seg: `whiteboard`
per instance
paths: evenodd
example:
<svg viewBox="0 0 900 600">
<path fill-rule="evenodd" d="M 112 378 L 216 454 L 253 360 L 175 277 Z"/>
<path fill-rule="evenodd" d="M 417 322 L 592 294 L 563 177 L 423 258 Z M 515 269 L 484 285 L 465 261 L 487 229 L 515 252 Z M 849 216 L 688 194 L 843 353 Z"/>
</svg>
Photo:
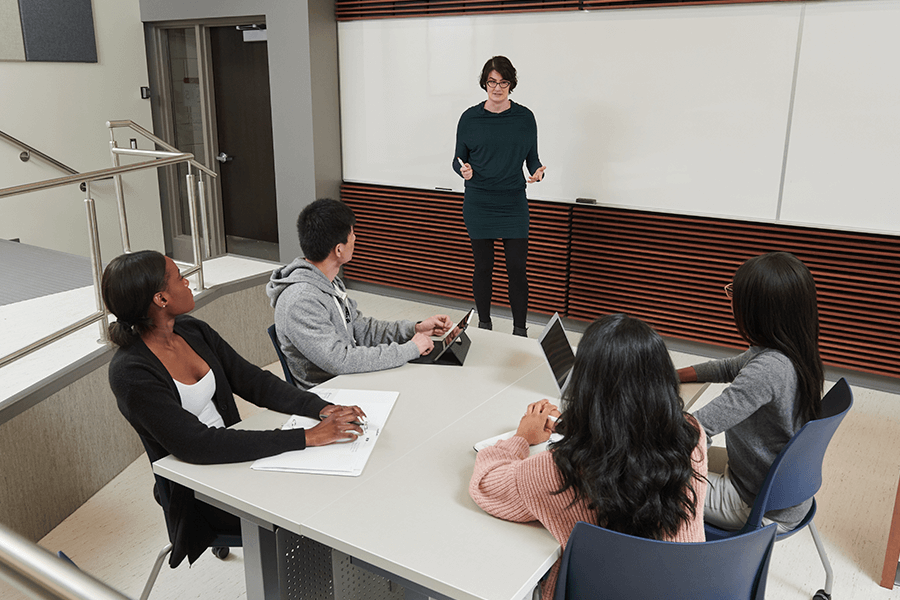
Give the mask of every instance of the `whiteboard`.
<svg viewBox="0 0 900 600">
<path fill-rule="evenodd" d="M 812 3 L 806 7 L 783 198 L 782 220 L 900 233 L 900 33 L 900 2 L 853 0 L 852 2 Z"/>
<path fill-rule="evenodd" d="M 801 7 L 798 3 L 652 9 L 360 21 L 339 23 L 343 175 L 344 181 L 463 191 L 462 180 L 451 169 L 459 114 L 486 98 L 477 81 L 482 64 L 493 54 L 507 55 L 517 67 L 519 84 L 510 98 L 530 108 L 537 118 L 540 156 L 547 169 L 545 181 L 528 187 L 529 198 L 568 201 L 587 196 L 603 204 L 754 219 L 774 219 L 777 211 Z"/>
</svg>

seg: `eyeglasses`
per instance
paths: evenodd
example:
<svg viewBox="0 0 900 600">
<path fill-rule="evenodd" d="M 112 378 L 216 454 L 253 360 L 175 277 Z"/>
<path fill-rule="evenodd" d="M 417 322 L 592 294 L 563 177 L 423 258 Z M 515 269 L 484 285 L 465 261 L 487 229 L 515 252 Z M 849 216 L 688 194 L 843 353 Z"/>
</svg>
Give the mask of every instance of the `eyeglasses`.
<svg viewBox="0 0 900 600">
<path fill-rule="evenodd" d="M 733 283 L 726 284 L 723 289 L 726 295 L 729 299 L 733 299 Z"/>
<path fill-rule="evenodd" d="M 510 86 L 510 82 L 506 80 L 502 80 L 498 82 L 489 78 L 486 83 L 489 88 L 495 88 L 498 84 L 501 89 L 505 89 Z"/>
</svg>

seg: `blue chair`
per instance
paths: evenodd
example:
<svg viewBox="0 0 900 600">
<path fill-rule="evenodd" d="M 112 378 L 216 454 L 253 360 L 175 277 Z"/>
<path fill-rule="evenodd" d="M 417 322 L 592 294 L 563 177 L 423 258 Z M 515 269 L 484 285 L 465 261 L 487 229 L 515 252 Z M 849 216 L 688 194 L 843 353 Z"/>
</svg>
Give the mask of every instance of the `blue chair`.
<svg viewBox="0 0 900 600">
<path fill-rule="evenodd" d="M 283 370 L 285 381 L 296 387 L 296 382 L 288 366 L 286 358 L 281 349 L 277 336 L 274 323 L 268 327 L 267 331 L 276 351 L 279 360 Z"/>
<path fill-rule="evenodd" d="M 763 600 L 769 563 L 774 543 L 776 528 L 775 524 L 745 534 L 720 540 L 697 543 L 680 543 L 646 539 L 611 531 L 583 522 L 577 522 L 564 549 L 554 600 L 610 600 L 672 598 L 689 598 L 693 600 Z"/>
<path fill-rule="evenodd" d="M 776 539 L 781 540 L 791 536 L 808 525 L 826 573 L 826 586 L 815 593 L 814 600 L 828 600 L 832 596 L 833 572 L 823 544 L 813 521 L 816 510 L 814 495 L 820 489 L 822 482 L 822 464 L 828 445 L 841 422 L 853 404 L 852 392 L 846 380 L 842 378 L 822 398 L 820 418 L 808 422 L 793 436 L 777 456 L 770 469 L 755 500 L 749 517 L 743 528 L 737 531 L 725 531 L 708 524 L 705 525 L 707 539 L 721 539 L 761 528 L 763 516 L 770 511 L 791 507 L 813 498 L 811 508 L 801 522 L 793 530 L 777 535 Z"/>
</svg>

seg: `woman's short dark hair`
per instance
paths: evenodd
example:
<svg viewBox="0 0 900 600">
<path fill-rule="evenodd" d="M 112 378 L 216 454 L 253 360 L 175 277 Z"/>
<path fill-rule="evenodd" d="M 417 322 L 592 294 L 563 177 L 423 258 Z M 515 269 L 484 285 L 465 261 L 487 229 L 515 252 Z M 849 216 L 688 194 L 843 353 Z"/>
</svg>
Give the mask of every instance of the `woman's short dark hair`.
<svg viewBox="0 0 900 600">
<path fill-rule="evenodd" d="M 482 89 L 487 90 L 487 81 L 491 71 L 496 71 L 501 75 L 503 79 L 510 82 L 509 91 L 511 92 L 515 89 L 517 82 L 516 70 L 509 59 L 504 56 L 498 56 L 493 57 L 486 62 L 482 70 L 479 82 Z"/>
<path fill-rule="evenodd" d="M 342 201 L 328 198 L 323 198 L 315 201 L 304 208 L 298 216 L 297 227 L 300 245 L 305 257 L 309 260 L 315 262 L 322 262 L 338 244 L 347 243 L 351 231 L 356 222 L 355 216 L 351 208 Z"/>
<path fill-rule="evenodd" d="M 732 303 L 735 323 L 740 334 L 749 344 L 778 350 L 791 360 L 798 377 L 798 389 L 795 404 L 795 417 L 799 426 L 819 415 L 824 378 L 824 369 L 819 352 L 819 325 L 815 280 L 806 265 L 790 252 L 772 252 L 749 259 L 738 268 L 733 279 L 733 294 Z"/>
<path fill-rule="evenodd" d="M 127 347 L 153 328 L 153 321 L 148 315 L 150 305 L 155 294 L 166 289 L 166 257 L 157 251 L 145 250 L 118 256 L 109 262 L 103 273 L 101 281 L 101 292 L 104 303 L 109 311 L 118 319 L 109 325 L 110 341 L 121 347 Z"/>
<path fill-rule="evenodd" d="M 622 314 L 601 317 L 587 328 L 579 345 L 571 377 L 563 397 L 562 412 L 556 428 L 563 438 L 551 446 L 552 457 L 560 472 L 563 484 L 557 494 L 572 488 L 577 499 L 585 499 L 596 515 L 598 525 L 616 531 L 650 539 L 673 538 L 684 524 L 694 518 L 699 501 L 691 484 L 697 477 L 692 456 L 700 437 L 699 425 L 684 413 L 677 374 L 662 338 L 641 320 Z"/>
</svg>

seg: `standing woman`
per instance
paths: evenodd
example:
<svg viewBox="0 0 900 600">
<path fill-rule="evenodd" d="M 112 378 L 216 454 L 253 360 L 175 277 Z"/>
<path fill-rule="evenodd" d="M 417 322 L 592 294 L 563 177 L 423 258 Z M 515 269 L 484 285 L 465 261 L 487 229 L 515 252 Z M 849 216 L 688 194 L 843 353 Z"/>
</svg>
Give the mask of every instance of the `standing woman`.
<svg viewBox="0 0 900 600">
<path fill-rule="evenodd" d="M 709 437 L 725 431 L 727 454 L 725 464 L 717 465 L 711 452 L 709 484 L 705 505 L 705 520 L 720 528 L 733 531 L 743 526 L 772 463 L 785 445 L 806 422 L 819 417 L 824 377 L 818 343 L 819 327 L 815 282 L 808 268 L 791 253 L 774 252 L 749 259 L 738 268 L 731 283 L 725 286 L 726 295 L 730 298 L 736 327 L 750 348 L 739 356 L 679 369 L 680 381 L 724 382 L 731 383 L 719 396 L 694 413 Z M 799 505 L 766 514 L 767 522 L 776 521 L 780 533 L 794 528 L 807 513 L 812 503 L 811 499 Z"/>
<path fill-rule="evenodd" d="M 494 259 L 494 239 L 503 239 L 509 283 L 509 300 L 513 317 L 513 335 L 527 336 L 526 321 L 528 305 L 528 287 L 526 269 L 528 242 L 529 218 L 523 162 L 532 175 L 527 178 L 528 183 L 541 182 L 545 169 L 538 157 L 536 120 L 529 109 L 510 100 L 509 95 L 517 85 L 516 69 L 505 56 L 495 56 L 485 63 L 480 78 L 480 86 L 488 93 L 485 101 L 466 110 L 460 118 L 457 129 L 456 152 L 452 165 L 455 172 L 465 179 L 464 219 L 472 245 L 474 262 L 473 289 L 481 329 L 491 329 L 492 276 Z"/>
<path fill-rule="evenodd" d="M 302 391 L 243 359 L 208 324 L 185 314 L 194 308 L 194 299 L 188 283 L 172 260 L 155 251 L 142 251 L 113 258 L 102 275 L 101 288 L 104 304 L 118 319 L 109 326 L 110 338 L 118 347 L 109 367 L 109 381 L 120 411 L 139 435 L 151 462 L 170 454 L 186 462 L 201 464 L 243 462 L 294 450 L 352 439 L 363 431 L 355 424 L 363 413 L 358 407 L 332 406 L 313 393 Z M 157 476 L 155 495 L 163 506 L 173 550 L 169 562 L 174 569 L 186 556 L 192 564 L 218 533 L 240 534 L 240 519 L 196 499 L 189 489 Z M 240 420 L 234 393 L 252 403 L 284 413 L 320 418 L 322 422 L 309 429 L 258 431 L 227 429 Z"/>
</svg>

